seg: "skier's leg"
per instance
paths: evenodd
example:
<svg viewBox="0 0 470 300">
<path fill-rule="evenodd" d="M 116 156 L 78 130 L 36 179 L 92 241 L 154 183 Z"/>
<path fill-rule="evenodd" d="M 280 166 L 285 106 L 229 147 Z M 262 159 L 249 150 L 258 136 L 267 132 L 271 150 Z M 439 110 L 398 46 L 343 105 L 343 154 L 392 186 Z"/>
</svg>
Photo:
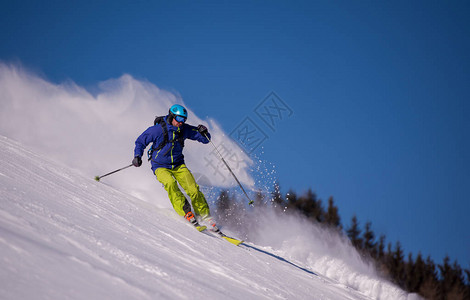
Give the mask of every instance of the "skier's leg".
<svg viewBox="0 0 470 300">
<path fill-rule="evenodd" d="M 192 174 L 184 164 L 173 170 L 173 174 L 187 194 L 190 197 L 195 214 L 200 216 L 205 217 L 210 215 L 209 207 L 205 198 L 204 194 L 200 191 L 198 186 Z"/>
<path fill-rule="evenodd" d="M 184 216 L 189 212 L 191 212 L 191 208 L 188 202 L 183 194 L 180 190 L 171 170 L 164 168 L 159 168 L 154 172 L 157 178 L 163 185 L 168 194 L 170 200 L 174 209 L 179 215 Z"/>
<path fill-rule="evenodd" d="M 201 217 L 203 224 L 208 226 L 210 230 L 214 232 L 222 235 L 222 234 L 217 226 L 215 221 L 210 215 L 210 210 L 204 195 L 199 189 L 199 187 L 195 181 L 194 177 L 184 164 L 174 170 L 175 177 L 191 199 L 192 204 L 195 214 Z"/>
</svg>

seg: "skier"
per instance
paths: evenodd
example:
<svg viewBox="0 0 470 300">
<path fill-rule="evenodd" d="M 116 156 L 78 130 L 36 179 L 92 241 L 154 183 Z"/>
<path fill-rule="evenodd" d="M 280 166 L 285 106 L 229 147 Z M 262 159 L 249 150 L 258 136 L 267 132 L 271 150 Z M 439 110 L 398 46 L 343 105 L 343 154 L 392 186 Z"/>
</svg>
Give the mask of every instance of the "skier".
<svg viewBox="0 0 470 300">
<path fill-rule="evenodd" d="M 207 228 L 198 223 L 196 216 L 204 223 L 209 225 L 210 230 L 218 233 L 219 230 L 210 214 L 210 210 L 204 195 L 200 190 L 191 172 L 185 165 L 183 152 L 184 142 L 185 139 L 195 140 L 204 144 L 209 143 L 210 135 L 206 126 L 202 125 L 194 126 L 185 123 L 188 116 L 187 110 L 182 106 L 176 104 L 170 107 L 168 115 L 163 117 L 157 117 L 153 125 L 142 133 L 135 142 L 134 157 L 132 164 L 136 167 L 140 167 L 142 163 L 142 156 L 146 147 L 151 143 L 153 143 L 149 152 L 149 159 L 151 162 L 152 170 L 167 192 L 173 207 L 178 214 L 182 216 L 201 231 Z M 186 198 L 178 187 L 178 182 L 191 200 L 195 215 L 191 210 L 191 206 Z"/>
</svg>

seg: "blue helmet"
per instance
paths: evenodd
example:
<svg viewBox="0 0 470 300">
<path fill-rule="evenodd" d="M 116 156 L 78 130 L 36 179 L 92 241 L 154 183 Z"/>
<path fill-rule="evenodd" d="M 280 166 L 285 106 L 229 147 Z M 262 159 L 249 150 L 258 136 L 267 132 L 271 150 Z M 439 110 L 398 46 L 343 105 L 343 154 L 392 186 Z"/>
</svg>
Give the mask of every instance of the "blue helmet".
<svg viewBox="0 0 470 300">
<path fill-rule="evenodd" d="M 188 116 L 187 111 L 182 105 L 174 104 L 176 105 L 171 106 L 169 110 L 169 114 L 174 117 L 176 116 L 180 116 L 186 119 L 187 119 Z"/>
</svg>

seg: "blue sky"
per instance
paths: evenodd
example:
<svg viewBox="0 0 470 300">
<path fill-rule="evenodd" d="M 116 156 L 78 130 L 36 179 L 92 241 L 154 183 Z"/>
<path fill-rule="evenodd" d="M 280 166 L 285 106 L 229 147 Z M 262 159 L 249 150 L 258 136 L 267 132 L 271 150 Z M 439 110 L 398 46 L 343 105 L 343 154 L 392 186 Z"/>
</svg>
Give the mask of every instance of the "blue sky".
<svg viewBox="0 0 470 300">
<path fill-rule="evenodd" d="M 227 132 L 231 132 L 248 119 L 256 124 L 265 139 L 253 153 L 274 166 L 284 193 L 291 189 L 301 194 L 311 187 L 325 202 L 332 194 L 340 210 L 343 224 L 347 226 L 355 213 L 362 224 L 370 220 L 376 234 L 385 234 L 389 242 L 401 241 L 405 251 L 430 255 L 439 263 L 446 254 L 470 269 L 470 255 L 469 144 L 470 40 L 469 5 L 464 1 L 389 1 L 385 3 L 340 1 L 173 1 L 87 1 L 4 1 L 0 6 L 0 61 L 20 64 L 54 82 L 72 81 L 92 91 L 100 81 L 118 77 L 126 73 L 180 95 L 198 116 L 216 119 Z M 273 91 L 291 113 L 285 114 L 270 128 L 259 116 L 256 109 Z"/>
</svg>

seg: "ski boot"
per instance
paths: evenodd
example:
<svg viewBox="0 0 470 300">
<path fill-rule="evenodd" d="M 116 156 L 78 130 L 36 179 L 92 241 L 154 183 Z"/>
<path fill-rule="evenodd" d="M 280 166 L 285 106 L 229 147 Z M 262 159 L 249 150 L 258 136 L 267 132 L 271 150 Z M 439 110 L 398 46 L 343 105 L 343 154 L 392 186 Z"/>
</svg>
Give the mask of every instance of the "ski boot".
<svg viewBox="0 0 470 300">
<path fill-rule="evenodd" d="M 215 233 L 221 236 L 223 236 L 223 234 L 217 226 L 215 220 L 210 216 L 206 216 L 202 218 L 202 220 L 203 224 L 207 224 L 210 231 Z"/>
<path fill-rule="evenodd" d="M 197 230 L 201 232 L 202 231 L 206 230 L 207 228 L 206 226 L 202 226 L 200 225 L 192 212 L 188 212 L 184 217 L 185 217 L 185 219 L 189 221 L 192 225 L 196 227 Z"/>
</svg>

